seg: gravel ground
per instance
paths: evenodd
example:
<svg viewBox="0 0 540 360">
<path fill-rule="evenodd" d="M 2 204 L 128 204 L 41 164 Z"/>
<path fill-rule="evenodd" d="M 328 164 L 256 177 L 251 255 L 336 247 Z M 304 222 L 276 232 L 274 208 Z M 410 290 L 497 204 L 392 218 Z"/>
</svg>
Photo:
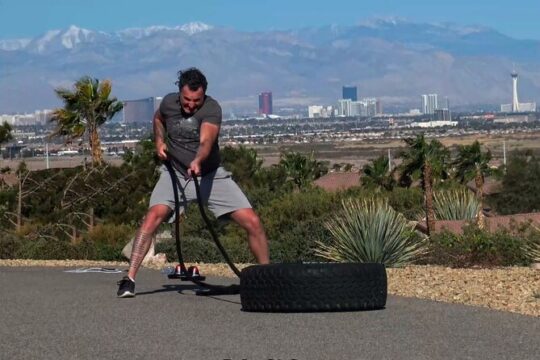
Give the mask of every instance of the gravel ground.
<svg viewBox="0 0 540 360">
<path fill-rule="evenodd" d="M 389 294 L 407 297 L 412 297 L 477 306 L 540 317 L 540 270 L 522 267 L 514 267 L 487 269 L 455 269 L 437 266 L 409 266 L 404 268 L 394 269 L 388 269 L 388 288 Z M 63 261 L 51 260 L 47 261 L 25 260 L 0 260 L 0 266 L 45 266 L 68 267 L 116 267 L 127 268 L 128 262 L 108 262 L 69 260 Z M 226 264 L 197 264 L 205 275 L 231 277 L 235 276 Z M 163 265 L 150 266 L 156 269 L 161 269 Z M 248 265 L 237 265 L 240 269 Z"/>
</svg>

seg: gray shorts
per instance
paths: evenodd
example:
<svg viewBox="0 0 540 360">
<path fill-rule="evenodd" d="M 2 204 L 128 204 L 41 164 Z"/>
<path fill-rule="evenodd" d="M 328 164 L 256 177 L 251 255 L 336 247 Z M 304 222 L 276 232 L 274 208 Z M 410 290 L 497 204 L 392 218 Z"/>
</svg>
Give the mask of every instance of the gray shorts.
<svg viewBox="0 0 540 360">
<path fill-rule="evenodd" d="M 251 205 L 242 191 L 231 177 L 231 173 L 227 171 L 222 167 L 220 167 L 214 171 L 198 178 L 200 186 L 201 196 L 204 204 L 207 204 L 209 209 L 213 213 L 216 218 L 240 209 L 251 208 Z M 175 205 L 171 177 L 166 167 L 163 164 L 160 168 L 160 177 L 153 190 L 151 195 L 149 207 L 160 204 L 168 206 L 174 212 Z M 197 200 L 195 186 L 192 179 L 185 179 L 182 174 L 176 171 L 180 186 L 178 193 L 180 202 L 180 214 L 183 213 L 188 203 L 193 202 Z M 175 216 L 171 216 L 169 222 L 174 221 Z"/>
</svg>

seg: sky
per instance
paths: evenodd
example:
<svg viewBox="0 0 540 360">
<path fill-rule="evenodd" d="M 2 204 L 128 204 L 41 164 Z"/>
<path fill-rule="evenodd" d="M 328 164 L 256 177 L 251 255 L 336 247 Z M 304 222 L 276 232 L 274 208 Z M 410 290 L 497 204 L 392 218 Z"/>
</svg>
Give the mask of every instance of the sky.
<svg viewBox="0 0 540 360">
<path fill-rule="evenodd" d="M 148 0 L 0 0 L 0 39 L 32 38 L 54 29 L 65 29 L 72 25 L 88 29 L 109 32 L 136 27 L 146 27 L 154 25 L 176 26 L 199 20 L 210 25 L 228 27 L 243 31 L 283 30 L 326 25 L 355 25 L 372 18 L 398 17 L 415 22 L 447 22 L 464 25 L 484 25 L 518 39 L 540 39 L 540 26 L 539 22 L 540 0 L 342 0 Z"/>
</svg>

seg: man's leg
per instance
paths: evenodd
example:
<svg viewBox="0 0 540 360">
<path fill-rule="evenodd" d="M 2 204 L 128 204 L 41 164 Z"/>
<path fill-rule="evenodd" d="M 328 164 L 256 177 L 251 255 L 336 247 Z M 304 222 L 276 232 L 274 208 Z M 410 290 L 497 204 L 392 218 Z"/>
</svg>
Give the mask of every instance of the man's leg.
<svg viewBox="0 0 540 360">
<path fill-rule="evenodd" d="M 172 210 L 166 205 L 159 204 L 151 207 L 145 217 L 143 223 L 139 229 L 133 242 L 132 251 L 130 259 L 130 267 L 128 273 L 128 277 L 134 281 L 137 272 L 152 243 L 152 236 L 162 222 L 169 217 Z"/>
<path fill-rule="evenodd" d="M 234 211 L 230 215 L 230 217 L 243 228 L 245 229 L 248 235 L 248 241 L 250 249 L 259 264 L 269 264 L 269 257 L 268 242 L 262 225 L 258 216 L 252 208 L 245 208 Z"/>
</svg>

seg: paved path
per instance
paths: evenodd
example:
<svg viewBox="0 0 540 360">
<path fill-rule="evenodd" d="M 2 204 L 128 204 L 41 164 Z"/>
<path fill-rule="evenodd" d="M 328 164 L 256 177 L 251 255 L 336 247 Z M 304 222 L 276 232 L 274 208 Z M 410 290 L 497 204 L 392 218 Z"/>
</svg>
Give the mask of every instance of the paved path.
<svg viewBox="0 0 540 360">
<path fill-rule="evenodd" d="M 123 274 L 86 273 L 82 274 L 65 273 L 61 268 L 0 268 L 0 359 L 259 359 L 512 359 L 538 359 L 540 352 L 540 318 L 531 317 L 480 308 L 389 296 L 386 309 L 366 312 L 280 314 L 249 313 L 241 311 L 239 296 L 225 296 L 210 298 L 194 296 L 192 284 L 169 280 L 157 271 L 142 270 L 137 280 L 137 297 L 133 299 L 116 299 L 116 282 Z M 224 283 L 229 280 L 213 278 L 209 282 Z"/>
</svg>

